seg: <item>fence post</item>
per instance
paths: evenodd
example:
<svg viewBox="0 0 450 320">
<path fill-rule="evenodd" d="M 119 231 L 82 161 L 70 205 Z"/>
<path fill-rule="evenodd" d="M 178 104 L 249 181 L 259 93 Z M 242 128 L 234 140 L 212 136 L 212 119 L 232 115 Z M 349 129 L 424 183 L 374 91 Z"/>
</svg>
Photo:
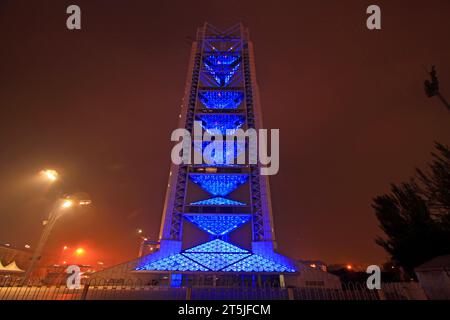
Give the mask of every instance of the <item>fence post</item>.
<svg viewBox="0 0 450 320">
<path fill-rule="evenodd" d="M 287 290 L 288 296 L 288 300 L 294 300 L 294 294 L 293 289 L 292 287 L 288 287 Z"/>
<path fill-rule="evenodd" d="M 186 290 L 186 300 L 191 300 L 192 289 L 191 287 L 187 287 Z"/>
<path fill-rule="evenodd" d="M 89 289 L 89 285 L 90 287 L 89 283 L 86 283 L 84 286 L 81 297 L 81 300 L 86 300 L 88 291 Z"/>
</svg>

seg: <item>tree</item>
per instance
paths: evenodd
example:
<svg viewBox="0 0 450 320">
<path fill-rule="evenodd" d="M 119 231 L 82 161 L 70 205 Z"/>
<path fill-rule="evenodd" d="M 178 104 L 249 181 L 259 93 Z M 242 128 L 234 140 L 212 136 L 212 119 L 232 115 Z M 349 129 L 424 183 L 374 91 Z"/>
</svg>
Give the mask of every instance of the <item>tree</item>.
<svg viewBox="0 0 450 320">
<path fill-rule="evenodd" d="M 422 187 L 420 188 L 420 192 L 426 200 L 431 211 L 434 216 L 439 219 L 445 224 L 450 223 L 450 154 L 450 150 L 442 144 L 436 143 L 436 148 L 438 153 L 433 152 L 432 155 L 433 159 L 432 163 L 428 165 L 429 169 L 429 172 L 424 172 L 417 168 L 417 175 Z"/>
<path fill-rule="evenodd" d="M 450 253 L 450 152 L 448 148 L 441 144 L 436 143 L 437 153 L 432 153 L 433 159 L 426 171 L 417 169 L 415 177 L 408 182 L 402 183 L 398 186 L 393 183 L 390 193 L 375 197 L 372 204 L 380 226 L 386 237 L 377 237 L 375 241 L 389 253 L 393 261 L 403 267 L 410 276 L 414 276 L 413 269 L 417 266 L 439 255 Z"/>
</svg>

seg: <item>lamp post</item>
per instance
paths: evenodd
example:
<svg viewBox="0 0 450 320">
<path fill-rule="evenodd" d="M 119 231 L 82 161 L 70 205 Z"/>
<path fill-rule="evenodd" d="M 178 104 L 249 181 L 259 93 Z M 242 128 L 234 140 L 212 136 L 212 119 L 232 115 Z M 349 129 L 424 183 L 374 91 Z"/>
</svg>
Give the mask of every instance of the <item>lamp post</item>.
<svg viewBox="0 0 450 320">
<path fill-rule="evenodd" d="M 139 239 L 139 248 L 138 257 L 141 257 L 143 253 L 145 243 L 148 239 L 144 236 L 141 234 L 143 234 L 143 230 L 139 228 L 139 229 L 136 230 L 137 235 L 138 233 Z"/>
<path fill-rule="evenodd" d="M 78 200 L 73 196 L 66 196 L 57 200 L 54 205 L 48 216 L 48 219 L 43 221 L 44 228 L 41 235 L 40 239 L 32 256 L 30 264 L 25 273 L 24 278 L 24 283 L 28 282 L 38 262 L 41 258 L 42 252 L 48 239 L 51 232 L 56 222 L 66 211 L 72 207 L 77 206 L 81 206 L 88 205 L 92 202 L 89 200 Z M 41 172 L 45 176 L 51 181 L 56 181 L 59 177 L 58 173 L 54 170 L 45 170 Z"/>
<path fill-rule="evenodd" d="M 28 267 L 24 276 L 24 281 L 27 282 L 30 278 L 38 261 L 41 259 L 42 252 L 44 247 L 53 228 L 58 218 L 62 215 L 64 211 L 71 207 L 73 205 L 73 201 L 68 199 L 58 199 L 49 214 L 48 219 L 43 222 L 44 228 L 39 241 L 33 254 L 29 267 Z"/>
<path fill-rule="evenodd" d="M 153 241 L 149 239 L 149 237 L 141 235 L 143 234 L 143 230 L 141 229 L 137 229 L 137 234 L 139 237 L 139 247 L 138 258 L 140 258 L 145 254 L 153 253 L 157 250 L 159 250 L 159 242 Z"/>
<path fill-rule="evenodd" d="M 433 67 L 429 73 L 431 80 L 427 80 L 424 82 L 424 86 L 426 95 L 430 98 L 435 96 L 438 97 L 447 109 L 449 112 L 450 110 L 450 105 L 440 92 L 439 87 L 439 81 L 437 76 L 437 72 L 435 66 L 431 66 Z"/>
</svg>

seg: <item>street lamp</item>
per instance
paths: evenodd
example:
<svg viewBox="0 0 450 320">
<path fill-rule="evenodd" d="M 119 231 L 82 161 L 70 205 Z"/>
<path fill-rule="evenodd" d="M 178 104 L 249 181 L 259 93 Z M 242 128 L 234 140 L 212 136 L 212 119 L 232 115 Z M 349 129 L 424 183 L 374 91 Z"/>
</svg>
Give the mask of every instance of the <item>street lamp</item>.
<svg viewBox="0 0 450 320">
<path fill-rule="evenodd" d="M 426 94 L 429 98 L 437 96 L 448 110 L 450 111 L 450 105 L 440 92 L 439 85 L 439 81 L 437 75 L 436 67 L 433 65 L 431 70 L 429 73 L 431 80 L 426 80 L 424 83 L 425 92 Z"/>
<path fill-rule="evenodd" d="M 152 252 L 156 249 L 157 251 L 159 247 L 159 243 L 151 240 L 150 239 L 149 237 L 143 235 L 143 233 L 144 233 L 142 229 L 137 229 L 137 233 L 139 237 L 139 249 L 138 256 L 139 258 L 143 256 L 144 254 L 148 253 L 147 249 L 148 249 Z"/>
<path fill-rule="evenodd" d="M 31 259 L 30 265 L 29 265 L 24 276 L 24 282 L 27 282 L 30 278 L 38 261 L 41 259 L 42 251 L 57 220 L 69 209 L 77 205 L 79 206 L 83 206 L 91 203 L 91 201 L 83 199 L 77 199 L 76 194 L 71 196 L 66 196 L 58 199 L 55 203 L 52 209 L 49 214 L 48 219 L 44 221 L 44 228 L 41 235 L 40 239 Z M 53 170 L 43 170 L 42 173 L 51 181 L 57 180 L 59 176 L 57 172 Z"/>
<path fill-rule="evenodd" d="M 42 175 L 52 182 L 57 180 L 59 176 L 58 172 L 56 170 L 50 169 L 45 169 L 47 170 L 42 170 L 41 173 Z"/>
<path fill-rule="evenodd" d="M 137 231 L 136 231 L 139 236 L 140 244 L 139 243 L 139 248 L 138 257 L 141 257 L 143 253 L 144 247 L 147 240 L 148 240 L 147 237 L 143 236 L 143 230 L 139 228 Z"/>
<path fill-rule="evenodd" d="M 73 201 L 69 199 L 67 199 L 63 201 L 61 205 L 61 208 L 68 208 L 72 206 L 73 205 Z"/>
</svg>

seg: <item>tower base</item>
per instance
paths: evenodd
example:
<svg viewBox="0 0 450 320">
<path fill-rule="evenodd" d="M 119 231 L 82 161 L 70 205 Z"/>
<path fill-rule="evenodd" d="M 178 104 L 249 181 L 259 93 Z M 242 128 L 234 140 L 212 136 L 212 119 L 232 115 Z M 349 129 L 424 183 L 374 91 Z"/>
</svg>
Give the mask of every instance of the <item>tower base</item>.
<svg viewBox="0 0 450 320">
<path fill-rule="evenodd" d="M 158 254 L 152 254 L 144 257 L 135 270 L 138 271 L 144 271 L 179 273 L 206 273 L 215 274 L 219 273 L 250 274 L 269 274 L 292 273 L 296 272 L 295 264 L 289 259 L 273 251 L 273 242 L 253 242 L 251 251 L 239 247 L 223 240 L 217 238 L 210 241 L 185 250 L 177 250 L 174 245 L 167 246 L 162 243 Z"/>
</svg>

